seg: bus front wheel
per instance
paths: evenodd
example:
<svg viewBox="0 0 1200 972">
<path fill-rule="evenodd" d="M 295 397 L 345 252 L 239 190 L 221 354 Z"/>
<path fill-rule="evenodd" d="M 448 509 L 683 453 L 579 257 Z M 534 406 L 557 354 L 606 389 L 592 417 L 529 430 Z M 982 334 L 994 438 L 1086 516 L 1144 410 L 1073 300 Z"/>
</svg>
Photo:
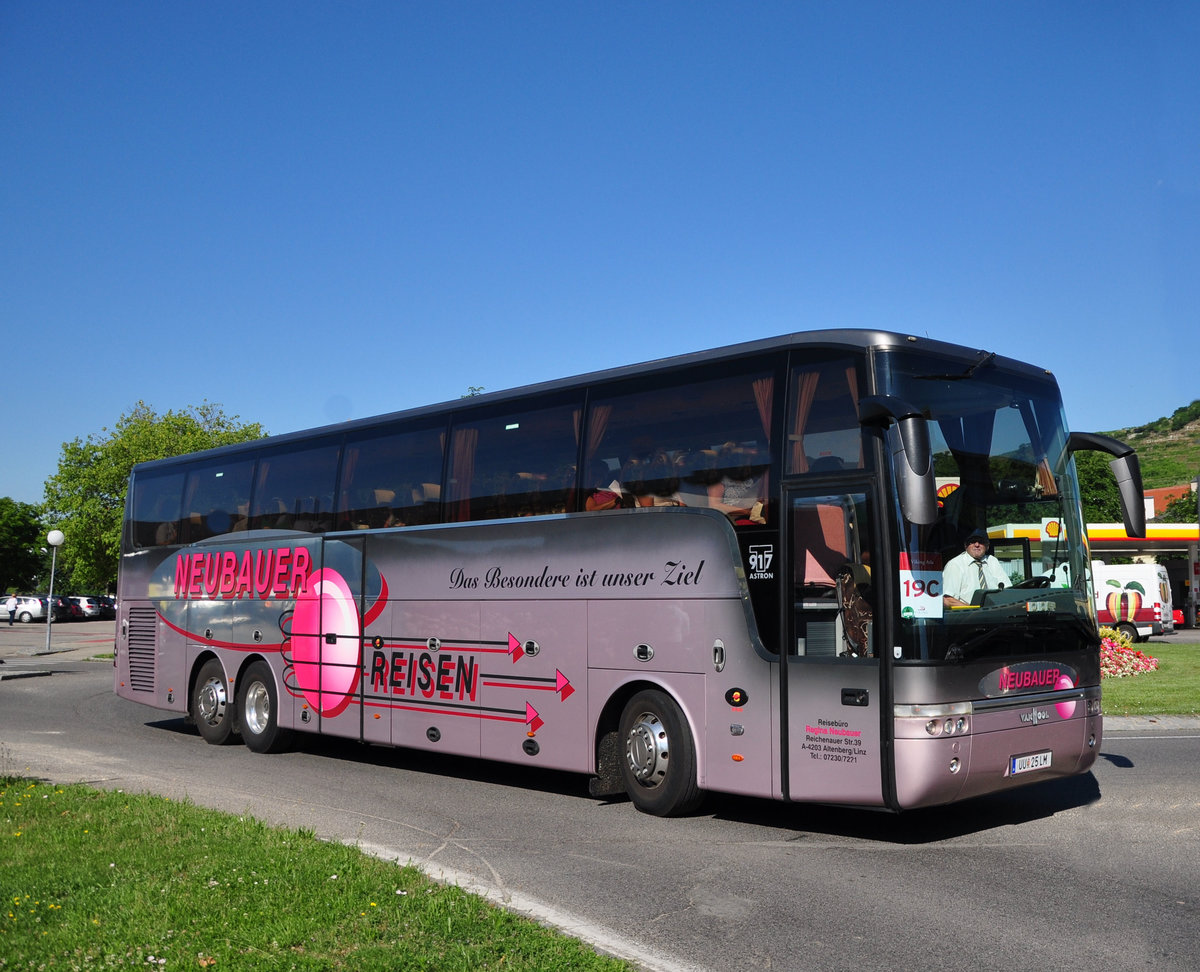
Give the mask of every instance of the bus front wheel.
<svg viewBox="0 0 1200 972">
<path fill-rule="evenodd" d="M 238 710 L 243 740 L 249 749 L 258 753 L 272 753 L 285 751 L 291 744 L 292 730 L 281 728 L 278 723 L 279 702 L 278 692 L 272 670 L 264 660 L 252 662 L 238 682 Z"/>
<path fill-rule="evenodd" d="M 230 742 L 234 734 L 234 710 L 223 668 L 217 659 L 211 657 L 200 669 L 193 688 L 190 703 L 190 713 L 200 734 L 210 745 L 223 745 Z"/>
<path fill-rule="evenodd" d="M 687 814 L 699 805 L 703 797 L 696 780 L 696 751 L 687 722 L 677 704 L 665 693 L 655 690 L 645 690 L 634 695 L 624 707 L 620 724 L 620 737 L 624 748 L 621 764 L 626 790 L 635 806 L 641 811 L 658 816 Z"/>
</svg>

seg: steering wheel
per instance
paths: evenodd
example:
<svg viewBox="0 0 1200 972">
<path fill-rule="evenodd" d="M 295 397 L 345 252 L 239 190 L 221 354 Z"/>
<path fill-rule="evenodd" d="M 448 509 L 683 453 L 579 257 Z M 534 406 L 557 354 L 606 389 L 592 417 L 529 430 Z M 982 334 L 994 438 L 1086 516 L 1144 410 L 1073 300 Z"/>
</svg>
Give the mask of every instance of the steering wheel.
<svg viewBox="0 0 1200 972">
<path fill-rule="evenodd" d="M 1046 576 L 1037 576 L 1012 585 L 1015 588 L 1026 589 L 1047 588 L 1051 585 L 1051 578 Z"/>
</svg>

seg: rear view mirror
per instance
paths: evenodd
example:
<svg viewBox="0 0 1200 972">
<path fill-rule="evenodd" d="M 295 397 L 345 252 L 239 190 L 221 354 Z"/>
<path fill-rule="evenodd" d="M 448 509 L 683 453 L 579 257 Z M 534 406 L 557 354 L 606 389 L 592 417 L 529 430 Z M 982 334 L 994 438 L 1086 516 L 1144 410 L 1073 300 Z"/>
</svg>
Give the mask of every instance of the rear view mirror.
<svg viewBox="0 0 1200 972">
<path fill-rule="evenodd" d="M 1109 464 L 1118 484 L 1125 530 L 1128 536 L 1134 538 L 1146 538 L 1144 495 L 1139 460 L 1133 448 L 1116 439 L 1095 433 L 1071 432 L 1068 442 L 1068 451 L 1096 451 L 1108 453 L 1115 457 Z"/>
<path fill-rule="evenodd" d="M 901 510 L 906 520 L 917 525 L 933 524 L 937 517 L 937 500 L 930 439 L 927 424 L 920 411 L 902 399 L 887 394 L 862 398 L 859 403 L 860 424 L 885 427 L 894 419 L 897 430 L 892 451 L 892 462 Z"/>
</svg>

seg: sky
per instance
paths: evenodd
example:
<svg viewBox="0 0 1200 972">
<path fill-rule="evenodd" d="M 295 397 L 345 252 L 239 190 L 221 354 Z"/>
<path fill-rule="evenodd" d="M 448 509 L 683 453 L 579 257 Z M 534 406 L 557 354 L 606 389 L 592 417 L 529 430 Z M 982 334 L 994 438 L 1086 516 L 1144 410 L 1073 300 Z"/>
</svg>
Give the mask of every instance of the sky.
<svg viewBox="0 0 1200 972">
<path fill-rule="evenodd" d="M 1072 428 L 1096 432 L 1146 424 L 1200 397 L 1200 7 L 1193 2 L 756 2 L 253 2 L 0 0 L 0 406 L 7 445 L 0 460 L 0 496 L 37 504 L 67 442 L 103 436 L 142 400 L 160 413 L 209 402 L 277 434 L 570 375 L 812 328 L 865 326 L 944 339 L 1032 362 L 1056 372 Z"/>
</svg>

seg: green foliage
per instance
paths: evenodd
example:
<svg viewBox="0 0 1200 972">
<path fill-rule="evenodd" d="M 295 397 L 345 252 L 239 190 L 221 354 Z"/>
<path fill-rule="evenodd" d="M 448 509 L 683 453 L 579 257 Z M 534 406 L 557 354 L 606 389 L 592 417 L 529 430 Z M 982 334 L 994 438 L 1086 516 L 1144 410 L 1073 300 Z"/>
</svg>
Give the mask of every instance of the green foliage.
<svg viewBox="0 0 1200 972">
<path fill-rule="evenodd" d="M 237 416 L 227 417 L 219 405 L 207 403 L 160 415 L 140 400 L 132 412 L 121 416 L 113 428 L 63 444 L 57 472 L 45 483 L 46 517 L 68 537 L 58 554 L 58 563 L 71 590 L 96 591 L 113 589 L 116 580 L 122 519 L 129 473 L 136 463 L 189 453 L 227 444 L 260 439 L 265 433 L 259 423 L 240 424 Z"/>
<path fill-rule="evenodd" d="M 1081 501 L 1085 523 L 1121 523 L 1123 519 L 1118 485 L 1109 465 L 1109 455 L 1102 453 L 1082 450 L 1074 455 L 1079 481 Z"/>
<path fill-rule="evenodd" d="M 1155 518 L 1155 522 L 1168 523 L 1196 523 L 1198 515 L 1197 497 L 1194 492 L 1189 491 L 1184 494 L 1173 499 Z"/>
<path fill-rule="evenodd" d="M 1170 417 L 1164 417 L 1144 426 L 1129 430 L 1134 436 L 1141 436 L 1153 433 L 1161 434 L 1178 431 L 1191 423 L 1200 419 L 1200 399 L 1175 410 Z"/>
<path fill-rule="evenodd" d="M 1200 467 L 1200 399 L 1178 409 L 1168 417 L 1164 417 L 1140 427 L 1119 430 L 1111 434 L 1133 446 L 1138 452 L 1144 484 L 1148 488 L 1158 488 L 1178 485 L 1194 480 Z"/>
<path fill-rule="evenodd" d="M 34 591 L 35 579 L 42 571 L 44 558 L 40 551 L 45 541 L 37 507 L 16 501 L 8 497 L 0 497 L 0 595 L 13 591 L 19 593 Z"/>
</svg>

